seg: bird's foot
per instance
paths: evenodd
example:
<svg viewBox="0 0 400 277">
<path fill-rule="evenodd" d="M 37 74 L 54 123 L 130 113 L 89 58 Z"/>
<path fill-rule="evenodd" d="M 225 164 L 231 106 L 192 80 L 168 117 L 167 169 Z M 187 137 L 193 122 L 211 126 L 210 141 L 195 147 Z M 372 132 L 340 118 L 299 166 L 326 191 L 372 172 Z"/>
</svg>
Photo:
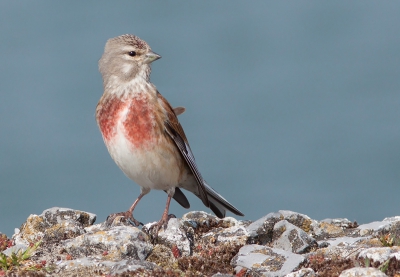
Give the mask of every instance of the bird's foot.
<svg viewBox="0 0 400 277">
<path fill-rule="evenodd" d="M 136 227 L 139 227 L 141 224 L 143 227 L 143 223 L 142 223 L 135 219 L 130 211 L 125 211 L 127 212 L 114 213 L 109 215 L 106 220 L 106 224 L 109 226 L 115 225 L 115 219 L 119 217 L 123 217 L 127 223 L 128 223 Z"/>
<path fill-rule="evenodd" d="M 147 230 L 144 230 L 154 239 L 152 240 L 156 240 L 158 236 L 159 231 L 162 229 L 165 231 L 166 230 L 168 225 L 168 221 L 172 218 L 176 218 L 176 216 L 172 214 L 168 214 L 170 215 L 163 216 L 160 221 L 157 222 L 150 226 L 151 227 Z"/>
</svg>

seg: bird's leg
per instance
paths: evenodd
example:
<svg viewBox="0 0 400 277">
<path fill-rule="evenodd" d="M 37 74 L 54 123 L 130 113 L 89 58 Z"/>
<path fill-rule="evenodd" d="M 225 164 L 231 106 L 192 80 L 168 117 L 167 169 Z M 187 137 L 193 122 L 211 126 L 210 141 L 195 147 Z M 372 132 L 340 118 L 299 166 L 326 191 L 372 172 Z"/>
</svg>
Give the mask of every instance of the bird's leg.
<svg viewBox="0 0 400 277">
<path fill-rule="evenodd" d="M 149 230 L 149 233 L 156 238 L 159 230 L 162 226 L 164 229 L 164 231 L 167 227 L 169 219 L 175 217 L 174 215 L 168 215 L 168 214 L 170 203 L 172 197 L 169 193 L 168 196 L 165 209 L 161 218 L 160 221 L 152 225 Z"/>
<path fill-rule="evenodd" d="M 133 217 L 133 212 L 136 206 L 141 199 L 146 193 L 141 192 L 141 193 L 131 206 L 128 211 L 124 212 L 116 213 L 109 215 L 106 220 L 107 223 L 112 223 L 114 219 L 118 216 L 123 216 L 135 226 L 137 227 L 140 225 L 144 225 Z"/>
<path fill-rule="evenodd" d="M 172 196 L 168 195 L 168 196 L 165 209 L 162 216 L 161 220 L 157 223 L 160 227 L 163 226 L 165 230 L 168 224 L 169 219 L 169 215 L 168 215 L 170 203 Z"/>
</svg>

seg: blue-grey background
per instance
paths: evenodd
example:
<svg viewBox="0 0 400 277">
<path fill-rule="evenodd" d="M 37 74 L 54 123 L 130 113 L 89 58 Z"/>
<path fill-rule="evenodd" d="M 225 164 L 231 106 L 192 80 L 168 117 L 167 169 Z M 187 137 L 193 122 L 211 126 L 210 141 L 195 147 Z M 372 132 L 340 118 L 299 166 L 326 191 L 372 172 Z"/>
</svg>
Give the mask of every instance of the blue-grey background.
<svg viewBox="0 0 400 277">
<path fill-rule="evenodd" d="M 74 208 L 95 213 L 100 223 L 112 212 L 126 211 L 139 193 L 139 187 L 123 175 L 108 155 L 94 118 L 95 107 L 102 93 L 102 81 L 97 66 L 107 38 L 131 32 L 147 41 L 163 58 L 153 64 L 152 81 L 173 106 L 185 106 L 188 110 L 180 117 L 203 175 L 211 185 L 245 214 L 245 219 L 254 220 L 270 212 L 287 209 L 303 213 L 315 219 L 343 217 L 363 223 L 399 215 L 400 141 L 400 1 L 204 1 L 200 2 L 174 1 L 0 1 L 0 231 L 10 235 L 31 214 L 39 214 L 45 209 L 55 206 Z M 153 191 L 139 205 L 134 216 L 142 222 L 159 220 L 165 205 L 165 192 Z M 207 210 L 196 197 L 189 195 L 192 210 Z M 173 202 L 170 211 L 179 217 L 188 211 Z"/>
</svg>

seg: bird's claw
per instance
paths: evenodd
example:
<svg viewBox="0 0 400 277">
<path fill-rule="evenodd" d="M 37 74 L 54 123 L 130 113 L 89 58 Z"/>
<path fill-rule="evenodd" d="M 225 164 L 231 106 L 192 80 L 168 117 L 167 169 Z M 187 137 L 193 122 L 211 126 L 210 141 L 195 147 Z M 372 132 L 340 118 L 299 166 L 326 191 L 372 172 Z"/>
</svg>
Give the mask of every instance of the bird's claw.
<svg viewBox="0 0 400 277">
<path fill-rule="evenodd" d="M 149 235 L 151 235 L 154 240 L 157 239 L 159 231 L 162 229 L 165 231 L 167 229 L 169 220 L 172 218 L 176 218 L 176 216 L 172 214 L 168 214 L 170 215 L 160 218 L 162 219 L 156 223 L 152 224 L 148 230 L 146 230 Z"/>
</svg>

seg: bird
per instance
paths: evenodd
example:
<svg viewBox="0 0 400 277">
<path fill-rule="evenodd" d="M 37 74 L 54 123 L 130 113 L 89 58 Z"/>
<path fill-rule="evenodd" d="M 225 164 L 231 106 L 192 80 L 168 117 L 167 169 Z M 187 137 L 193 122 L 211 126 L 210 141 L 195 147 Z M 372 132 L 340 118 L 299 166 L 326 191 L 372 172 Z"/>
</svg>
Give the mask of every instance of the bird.
<svg viewBox="0 0 400 277">
<path fill-rule="evenodd" d="M 225 218 L 227 210 L 238 216 L 245 215 L 232 205 L 204 180 L 199 170 L 185 133 L 177 117 L 186 110 L 182 107 L 173 108 L 150 81 L 151 63 L 162 57 L 155 53 L 145 41 L 132 34 L 125 34 L 107 40 L 103 54 L 99 61 L 99 70 L 102 76 L 104 91 L 96 107 L 96 120 L 109 154 L 125 175 L 141 187 L 140 194 L 128 210 L 124 212 L 115 214 L 124 216 L 135 226 L 144 225 L 133 217 L 133 212 L 139 201 L 153 189 L 158 190 L 164 190 L 167 194 L 166 206 L 161 218 L 155 225 L 166 228 L 169 218 L 169 207 L 172 198 L 185 208 L 190 208 L 189 202 L 181 189 L 192 192 L 220 218 Z"/>
</svg>

